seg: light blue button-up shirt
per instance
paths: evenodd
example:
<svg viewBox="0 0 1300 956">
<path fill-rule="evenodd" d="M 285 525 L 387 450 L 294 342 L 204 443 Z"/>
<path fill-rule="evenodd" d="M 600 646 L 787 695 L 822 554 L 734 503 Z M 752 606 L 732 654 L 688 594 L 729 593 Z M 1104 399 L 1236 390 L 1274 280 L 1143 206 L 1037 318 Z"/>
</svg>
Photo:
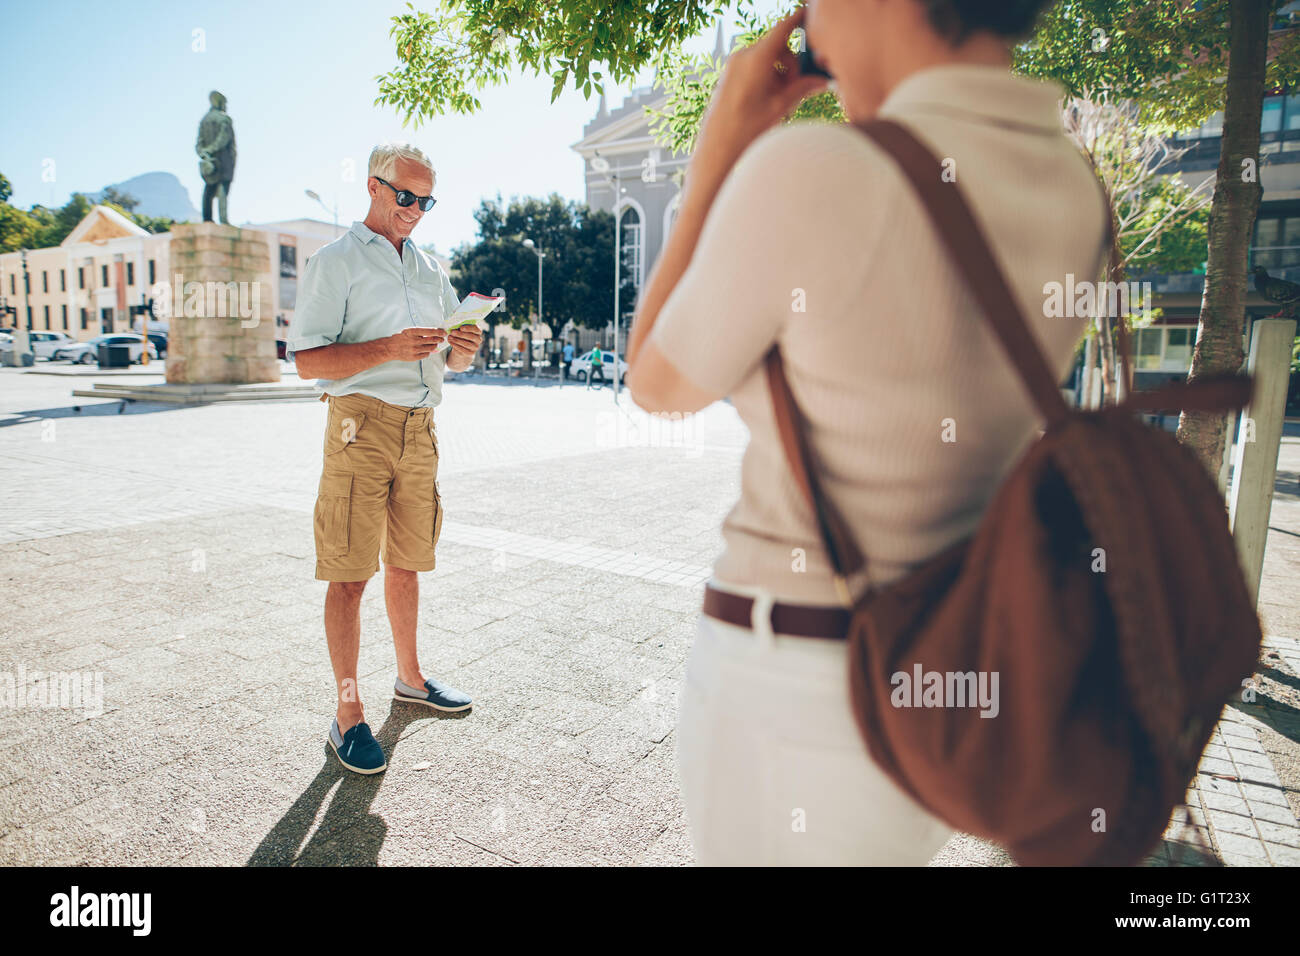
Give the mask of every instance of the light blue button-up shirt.
<svg viewBox="0 0 1300 956">
<path fill-rule="evenodd" d="M 411 326 L 442 327 L 460 303 L 447 275 L 439 263 L 406 238 L 400 258 L 393 244 L 357 220 L 346 234 L 316 251 L 305 264 L 286 344 L 286 356 L 292 361 L 293 353 L 335 343 L 358 343 L 384 338 Z M 446 347 L 419 362 L 389 361 L 339 380 L 318 380 L 316 384 L 331 396 L 362 393 L 402 407 L 435 406 L 441 403 Z"/>
</svg>

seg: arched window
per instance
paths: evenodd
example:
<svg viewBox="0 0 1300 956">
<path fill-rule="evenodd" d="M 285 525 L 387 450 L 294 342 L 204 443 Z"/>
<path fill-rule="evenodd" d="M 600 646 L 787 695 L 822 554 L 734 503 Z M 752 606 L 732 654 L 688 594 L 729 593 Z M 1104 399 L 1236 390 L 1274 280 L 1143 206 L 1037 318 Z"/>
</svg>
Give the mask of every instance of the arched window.
<svg viewBox="0 0 1300 956">
<path fill-rule="evenodd" d="M 643 239 L 643 227 L 641 215 L 633 205 L 626 205 L 620 214 L 621 244 L 624 265 L 628 270 L 634 286 L 639 289 L 642 283 Z"/>
</svg>

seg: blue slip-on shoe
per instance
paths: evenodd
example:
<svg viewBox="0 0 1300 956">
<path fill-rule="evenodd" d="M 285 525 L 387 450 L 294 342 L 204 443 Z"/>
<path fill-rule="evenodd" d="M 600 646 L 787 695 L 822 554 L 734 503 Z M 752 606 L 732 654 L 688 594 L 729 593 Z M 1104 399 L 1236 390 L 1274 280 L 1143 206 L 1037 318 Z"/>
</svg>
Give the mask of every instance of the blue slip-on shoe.
<svg viewBox="0 0 1300 956">
<path fill-rule="evenodd" d="M 375 774 L 387 769 L 386 759 L 381 746 L 375 739 L 369 727 L 364 721 L 352 726 L 345 735 L 340 735 L 336 718 L 331 725 L 329 741 L 341 764 L 346 768 L 359 774 Z"/>
<path fill-rule="evenodd" d="M 423 689 L 418 689 L 404 683 L 399 679 L 395 680 L 394 695 L 395 700 L 422 704 L 444 712 L 461 712 L 471 708 L 472 701 L 469 695 L 433 679 L 426 680 Z"/>
</svg>

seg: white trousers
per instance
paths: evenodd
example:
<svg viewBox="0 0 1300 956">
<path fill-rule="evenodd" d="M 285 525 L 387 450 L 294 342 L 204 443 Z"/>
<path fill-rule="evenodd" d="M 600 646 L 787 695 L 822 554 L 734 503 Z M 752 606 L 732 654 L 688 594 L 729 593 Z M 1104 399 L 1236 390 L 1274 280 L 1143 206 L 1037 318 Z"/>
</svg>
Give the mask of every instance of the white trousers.
<svg viewBox="0 0 1300 956">
<path fill-rule="evenodd" d="M 676 751 L 681 788 L 698 865 L 925 865 L 948 840 L 953 831 L 910 798 L 881 771 L 868 753 L 851 711 L 846 642 L 774 635 L 768 625 L 746 630 L 701 614 L 687 665 L 677 727 Z M 770 621 L 770 594 L 714 581 L 714 586 L 756 598 L 755 621 Z"/>
</svg>

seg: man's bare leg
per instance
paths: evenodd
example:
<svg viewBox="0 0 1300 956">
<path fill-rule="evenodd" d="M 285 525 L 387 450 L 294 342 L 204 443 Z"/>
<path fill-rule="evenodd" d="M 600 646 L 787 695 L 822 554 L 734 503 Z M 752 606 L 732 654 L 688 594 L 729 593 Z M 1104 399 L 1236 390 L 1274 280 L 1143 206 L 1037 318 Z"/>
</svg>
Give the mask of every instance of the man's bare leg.
<svg viewBox="0 0 1300 956">
<path fill-rule="evenodd" d="M 360 604 L 366 581 L 353 582 L 330 582 L 327 591 L 325 605 L 325 627 L 329 651 L 338 693 L 337 720 L 340 736 L 364 719 L 357 680 L 360 637 Z"/>
<path fill-rule="evenodd" d="M 422 688 L 425 680 L 418 664 L 417 637 L 418 597 L 419 592 L 418 573 L 385 564 L 385 576 L 384 581 L 386 606 L 393 635 L 399 680 L 411 687 Z"/>
</svg>

